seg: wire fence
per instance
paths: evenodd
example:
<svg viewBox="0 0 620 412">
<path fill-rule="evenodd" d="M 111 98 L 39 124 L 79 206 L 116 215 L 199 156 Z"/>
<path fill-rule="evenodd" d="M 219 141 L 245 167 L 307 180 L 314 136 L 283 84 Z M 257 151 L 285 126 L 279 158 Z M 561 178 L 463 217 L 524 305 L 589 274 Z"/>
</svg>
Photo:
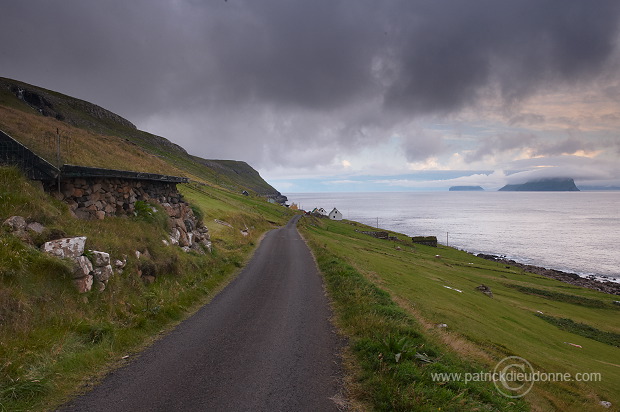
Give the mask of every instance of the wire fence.
<svg viewBox="0 0 620 412">
<path fill-rule="evenodd" d="M 16 166 L 20 168 L 29 179 L 40 180 L 48 180 L 56 178 L 58 174 L 58 168 L 53 165 L 42 158 L 25 146 L 12 138 L 0 130 L 0 163 L 7 165 Z"/>
</svg>

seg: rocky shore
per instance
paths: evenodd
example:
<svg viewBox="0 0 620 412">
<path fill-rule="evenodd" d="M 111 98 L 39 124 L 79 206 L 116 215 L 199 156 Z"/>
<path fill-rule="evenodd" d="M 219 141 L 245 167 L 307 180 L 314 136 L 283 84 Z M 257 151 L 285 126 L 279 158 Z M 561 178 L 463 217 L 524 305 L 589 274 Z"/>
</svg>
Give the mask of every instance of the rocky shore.
<svg viewBox="0 0 620 412">
<path fill-rule="evenodd" d="M 488 260 L 520 268 L 528 272 L 551 278 L 574 285 L 592 289 L 609 294 L 620 295 L 620 283 L 600 280 L 589 277 L 583 277 L 576 274 L 542 267 L 519 263 L 513 260 L 504 258 L 499 256 L 484 254 L 477 254 L 477 256 Z"/>
</svg>

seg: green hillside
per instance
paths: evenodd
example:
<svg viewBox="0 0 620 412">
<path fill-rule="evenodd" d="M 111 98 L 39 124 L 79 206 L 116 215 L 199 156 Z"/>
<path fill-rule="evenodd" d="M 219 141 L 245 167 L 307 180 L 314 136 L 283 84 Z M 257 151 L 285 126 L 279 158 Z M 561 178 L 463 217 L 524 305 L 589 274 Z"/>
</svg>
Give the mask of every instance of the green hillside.
<svg viewBox="0 0 620 412">
<path fill-rule="evenodd" d="M 516 410 L 571 411 L 604 410 L 600 402 L 611 402 L 614 408 L 620 404 L 620 309 L 618 297 L 525 272 L 520 269 L 481 259 L 462 251 L 443 246 L 435 247 L 412 244 L 411 239 L 401 234 L 389 233 L 400 241 L 380 240 L 361 232 L 373 229 L 355 222 L 308 218 L 303 221 L 303 234 L 309 241 L 326 280 L 328 292 L 334 301 L 337 324 L 349 339 L 349 356 L 352 360 L 350 388 L 370 410 Z M 512 399 L 499 394 L 490 381 L 458 381 L 454 379 L 436 379 L 438 374 L 467 373 L 474 379 L 478 372 L 492 372 L 501 359 L 516 355 L 529 361 L 535 371 L 562 376 L 562 380 L 536 381 L 525 396 Z M 492 291 L 492 297 L 482 291 Z"/>
<path fill-rule="evenodd" d="M 165 138 L 139 130 L 129 121 L 97 105 L 52 91 L 10 79 L 0 78 L 0 128 L 52 163 L 56 163 L 56 152 L 53 143 L 56 131 L 60 130 L 63 162 L 76 165 L 183 175 L 193 179 L 239 192 L 245 190 L 253 194 L 284 200 L 278 191 L 262 179 L 252 167 L 243 161 L 205 159 L 188 154 L 185 149 Z M 130 157 L 127 152 L 134 152 Z M 124 158 L 117 158 L 122 153 Z"/>
</svg>

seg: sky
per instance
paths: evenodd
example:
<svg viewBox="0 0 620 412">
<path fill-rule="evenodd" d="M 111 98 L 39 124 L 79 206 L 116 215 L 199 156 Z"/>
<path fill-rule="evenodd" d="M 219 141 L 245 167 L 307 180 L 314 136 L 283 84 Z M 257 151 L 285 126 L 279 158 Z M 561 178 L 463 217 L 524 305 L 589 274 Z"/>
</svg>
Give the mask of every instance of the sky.
<svg viewBox="0 0 620 412">
<path fill-rule="evenodd" d="M 620 2 L 616 0 L 311 0 L 0 0 L 0 76 L 12 78 L 93 102 L 130 120 L 139 128 L 167 138 L 203 158 L 244 160 L 257 169 L 268 182 L 282 192 L 443 190 L 454 185 L 479 185 L 488 190 L 545 177 L 572 177 L 579 186 L 620 186 Z"/>
</svg>

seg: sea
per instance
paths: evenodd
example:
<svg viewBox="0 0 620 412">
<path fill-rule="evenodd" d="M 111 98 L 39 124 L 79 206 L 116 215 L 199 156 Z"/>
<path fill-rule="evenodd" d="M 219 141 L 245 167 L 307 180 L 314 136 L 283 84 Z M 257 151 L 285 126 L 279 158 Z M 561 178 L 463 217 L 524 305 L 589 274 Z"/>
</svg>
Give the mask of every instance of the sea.
<svg viewBox="0 0 620 412">
<path fill-rule="evenodd" d="M 335 207 L 342 213 L 344 218 L 411 236 L 436 236 L 440 243 L 476 254 L 481 253 L 497 255 L 523 263 L 574 273 L 599 279 L 620 282 L 620 191 L 605 191 L 595 192 L 584 191 L 580 192 L 392 192 L 370 193 L 286 193 L 290 203 L 294 202 L 307 211 L 319 206 L 329 212 Z"/>
</svg>

